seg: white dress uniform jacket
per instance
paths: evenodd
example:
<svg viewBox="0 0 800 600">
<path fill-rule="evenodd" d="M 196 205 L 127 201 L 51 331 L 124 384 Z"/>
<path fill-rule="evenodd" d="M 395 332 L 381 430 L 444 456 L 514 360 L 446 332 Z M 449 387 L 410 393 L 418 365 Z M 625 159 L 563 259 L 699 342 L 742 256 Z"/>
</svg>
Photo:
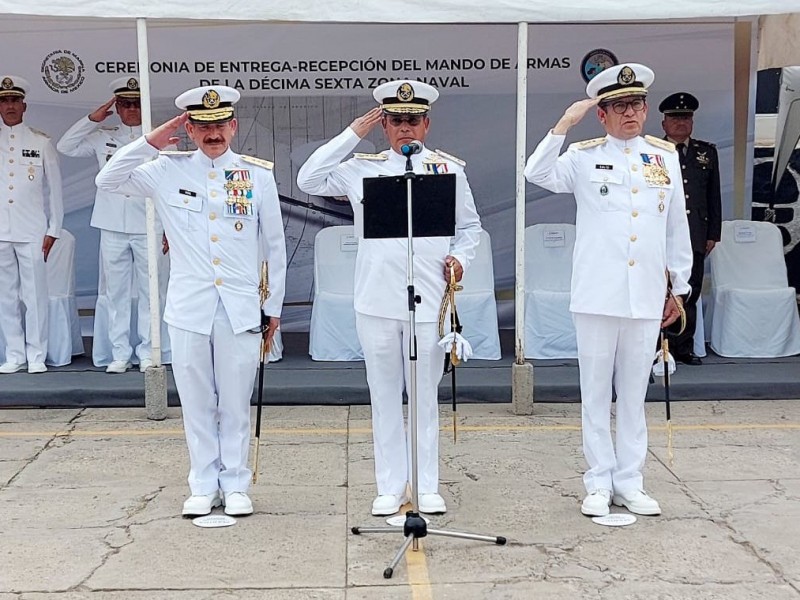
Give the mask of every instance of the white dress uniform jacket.
<svg viewBox="0 0 800 600">
<path fill-rule="evenodd" d="M 211 333 L 218 298 L 222 302 L 234 332 L 238 334 L 260 326 L 259 293 L 259 256 L 265 256 L 269 263 L 271 295 L 261 308 L 268 316 L 280 317 L 285 291 L 286 256 L 283 228 L 276 185 L 271 171 L 246 160 L 230 150 L 213 161 L 200 151 L 161 154 L 143 137 L 118 151 L 96 178 L 97 187 L 108 192 L 150 197 L 154 199 L 170 243 L 171 267 L 164 320 L 172 326 L 204 335 Z M 252 215 L 232 214 L 227 204 L 226 182 L 239 177 L 250 177 L 253 182 Z"/>
<path fill-rule="evenodd" d="M 142 126 L 131 127 L 123 125 L 110 127 L 91 121 L 87 116 L 82 118 L 66 131 L 57 144 L 57 150 L 63 154 L 73 157 L 96 157 L 99 167 L 103 168 L 117 150 L 142 136 Z M 97 189 L 90 225 L 95 228 L 129 234 L 146 234 L 145 202 L 132 201 L 123 194 L 113 193 Z"/>
<path fill-rule="evenodd" d="M 361 138 L 349 127 L 339 135 L 315 151 L 299 171 L 298 185 L 305 193 L 327 196 L 347 196 L 353 209 L 355 230 L 359 238 L 355 275 L 355 310 L 365 315 L 402 320 L 408 319 L 407 289 L 407 241 L 403 239 L 363 239 L 363 177 L 402 175 L 405 171 L 406 158 L 391 149 L 367 159 L 355 157 L 342 163 L 354 150 Z M 435 164 L 437 172 L 456 173 L 456 230 L 454 238 L 414 238 L 414 262 L 415 291 L 423 299 L 416 311 L 416 321 L 421 322 L 435 322 L 446 284 L 443 275 L 443 260 L 448 254 L 454 256 L 466 271 L 474 256 L 481 228 L 472 193 L 461 165 L 424 147 L 420 153 L 411 157 L 415 173 L 428 174 Z"/>
<path fill-rule="evenodd" d="M 0 123 L 0 156 L 2 160 L 0 173 L 0 241 L 17 242 L 33 242 L 41 244 L 45 235 L 59 238 L 63 220 L 62 181 L 56 153 L 48 136 L 21 123 L 11 128 Z M 44 198 L 44 183 L 47 179 L 49 216 L 45 213 Z"/>
<path fill-rule="evenodd" d="M 665 269 L 669 270 L 674 293 L 680 295 L 688 293 L 692 259 L 680 163 L 676 152 L 658 140 L 638 137 L 625 141 L 609 136 L 570 145 L 567 151 L 558 156 L 566 136 L 549 132 L 526 163 L 525 177 L 531 182 L 555 193 L 573 193 L 577 203 L 576 230 L 570 308 L 572 312 L 638 319 L 661 319 L 666 293 Z M 647 181 L 644 174 L 649 163 L 666 169 L 669 181 Z"/>
</svg>

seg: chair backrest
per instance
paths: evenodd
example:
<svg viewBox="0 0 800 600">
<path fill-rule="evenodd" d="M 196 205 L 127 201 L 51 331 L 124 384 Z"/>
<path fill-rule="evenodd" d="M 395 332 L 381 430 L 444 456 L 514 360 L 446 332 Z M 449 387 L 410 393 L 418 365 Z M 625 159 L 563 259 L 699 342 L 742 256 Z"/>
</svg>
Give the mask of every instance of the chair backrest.
<svg viewBox="0 0 800 600">
<path fill-rule="evenodd" d="M 314 290 L 315 294 L 321 291 L 350 295 L 354 294 L 354 282 L 355 264 L 358 245 L 358 239 L 355 235 L 353 225 L 327 227 L 320 230 L 315 237 L 314 258 Z"/>
<path fill-rule="evenodd" d="M 491 238 L 487 231 L 482 230 L 480 234 L 480 240 L 476 250 L 476 254 L 474 258 L 471 262 L 462 279 L 461 284 L 464 288 L 461 293 L 472 293 L 490 291 L 494 292 L 494 277 Z"/>
<path fill-rule="evenodd" d="M 564 223 L 555 224 L 536 224 L 525 229 L 525 290 L 539 290 L 569 292 L 571 288 L 572 260 L 575 241 L 575 225 Z"/>
<path fill-rule="evenodd" d="M 782 236 L 777 226 L 772 223 L 740 220 L 724 221 L 722 227 L 721 240 L 710 254 L 712 277 L 712 288 L 723 287 L 730 287 L 742 289 L 771 289 L 788 287 L 788 283 Z"/>
<path fill-rule="evenodd" d="M 53 245 L 46 263 L 46 268 L 48 283 L 48 296 L 54 297 L 75 295 L 75 267 L 74 263 L 75 251 L 75 237 L 68 231 L 62 228 L 60 236 Z"/>
</svg>

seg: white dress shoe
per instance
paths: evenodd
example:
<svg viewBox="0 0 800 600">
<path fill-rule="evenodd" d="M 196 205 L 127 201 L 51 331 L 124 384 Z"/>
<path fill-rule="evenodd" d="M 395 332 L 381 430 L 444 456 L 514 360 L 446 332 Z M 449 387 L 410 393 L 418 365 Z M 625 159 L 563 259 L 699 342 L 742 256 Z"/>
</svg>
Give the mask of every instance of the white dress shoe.
<svg viewBox="0 0 800 600">
<path fill-rule="evenodd" d="M 213 508 L 220 506 L 222 502 L 218 491 L 205 495 L 192 495 L 183 503 L 182 515 L 188 517 L 201 516 L 210 514 Z"/>
<path fill-rule="evenodd" d="M 443 514 L 447 511 L 445 502 L 441 495 L 437 493 L 427 493 L 423 494 L 419 494 L 419 511 L 423 513 L 434 514 Z"/>
<path fill-rule="evenodd" d="M 387 516 L 392 515 L 398 512 L 403 504 L 404 504 L 409 500 L 405 494 L 387 494 L 385 495 L 378 495 L 373 502 L 371 511 L 373 516 Z"/>
<path fill-rule="evenodd" d="M 139 371 L 143 373 L 147 370 L 147 368 L 151 367 L 153 366 L 153 362 L 152 360 L 148 358 L 143 358 L 145 359 L 140 359 L 139 366 Z"/>
<path fill-rule="evenodd" d="M 47 372 L 47 366 L 43 363 L 29 363 L 27 370 L 29 374 L 34 374 Z"/>
<path fill-rule="evenodd" d="M 581 513 L 587 516 L 600 517 L 608 515 L 611 512 L 609 508 L 612 500 L 612 494 L 610 490 L 602 489 L 591 491 L 584 499 L 581 506 Z"/>
<path fill-rule="evenodd" d="M 106 369 L 106 373 L 112 373 L 119 374 L 124 373 L 132 366 L 130 362 L 126 361 L 118 360 L 114 360 L 108 365 Z"/>
<path fill-rule="evenodd" d="M 0 365 L 0 374 L 8 374 L 15 373 L 25 368 L 26 364 L 25 363 L 21 364 L 7 362 Z"/>
<path fill-rule="evenodd" d="M 229 492 L 224 494 L 224 510 L 225 514 L 233 516 L 241 516 L 253 514 L 253 506 L 251 501 L 247 494 L 243 492 Z"/>
<path fill-rule="evenodd" d="M 649 496 L 644 490 L 635 490 L 633 491 L 624 493 L 618 492 L 613 495 L 613 504 L 617 506 L 623 506 L 633 513 L 648 516 L 655 516 L 661 514 L 661 510 L 657 501 Z"/>
</svg>

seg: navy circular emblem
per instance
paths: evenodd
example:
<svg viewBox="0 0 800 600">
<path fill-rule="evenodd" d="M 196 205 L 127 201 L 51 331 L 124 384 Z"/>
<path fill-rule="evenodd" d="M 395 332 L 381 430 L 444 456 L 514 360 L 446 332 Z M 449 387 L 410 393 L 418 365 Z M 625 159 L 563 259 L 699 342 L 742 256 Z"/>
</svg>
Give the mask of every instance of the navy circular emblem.
<svg viewBox="0 0 800 600">
<path fill-rule="evenodd" d="M 585 82 L 588 82 L 598 74 L 609 67 L 619 64 L 617 57 L 611 51 L 604 49 L 596 49 L 589 52 L 583 59 L 581 63 L 581 74 Z"/>
</svg>

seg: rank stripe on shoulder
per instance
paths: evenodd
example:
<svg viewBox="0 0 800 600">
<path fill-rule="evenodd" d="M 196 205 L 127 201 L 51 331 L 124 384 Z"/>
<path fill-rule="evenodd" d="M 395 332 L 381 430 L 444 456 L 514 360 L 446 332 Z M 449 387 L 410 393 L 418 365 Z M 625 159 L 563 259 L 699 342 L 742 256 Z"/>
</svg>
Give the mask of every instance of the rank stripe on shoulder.
<svg viewBox="0 0 800 600">
<path fill-rule="evenodd" d="M 50 136 L 46 133 L 34 128 L 29 128 L 32 133 L 33 131 L 33 133 L 44 137 L 50 139 Z"/>
<path fill-rule="evenodd" d="M 467 166 L 466 165 L 466 161 L 448 153 L 440 149 L 436 149 L 434 152 L 440 156 L 453 162 L 463 167 Z"/>
<path fill-rule="evenodd" d="M 670 152 L 676 152 L 675 146 L 673 143 L 663 139 L 649 135 L 645 135 L 644 137 L 647 142 L 662 149 L 666 150 Z"/>
<path fill-rule="evenodd" d="M 580 150 L 584 150 L 598 146 L 603 145 L 607 142 L 607 137 L 602 137 L 576 142 L 570 145 L 573 146 Z"/>
<path fill-rule="evenodd" d="M 271 170 L 273 169 L 275 163 L 263 159 L 246 155 L 240 155 L 240 158 L 245 162 Z"/>
<path fill-rule="evenodd" d="M 368 153 L 353 153 L 353 158 L 361 160 L 384 161 L 388 159 L 388 155 L 385 153 L 372 154 Z"/>
</svg>

